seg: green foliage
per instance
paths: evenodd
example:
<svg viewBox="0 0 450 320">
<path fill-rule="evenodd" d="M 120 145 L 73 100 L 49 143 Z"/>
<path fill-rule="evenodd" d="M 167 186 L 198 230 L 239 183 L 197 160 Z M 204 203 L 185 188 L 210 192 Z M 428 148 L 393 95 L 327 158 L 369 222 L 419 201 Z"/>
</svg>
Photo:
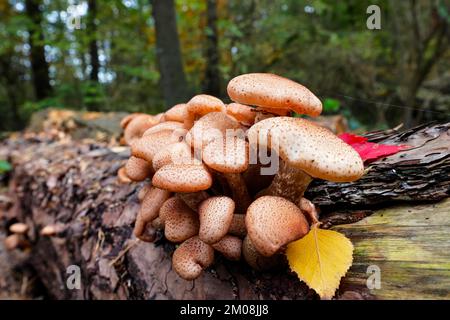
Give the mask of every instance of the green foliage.
<svg viewBox="0 0 450 320">
<path fill-rule="evenodd" d="M 0 160 L 0 174 L 2 174 L 8 172 L 12 170 L 12 167 L 10 163 L 4 160 Z"/>
<path fill-rule="evenodd" d="M 423 84 L 414 92 L 408 91 L 417 74 L 417 65 L 426 65 L 430 60 L 432 67 L 423 79 L 440 81 L 450 71 L 449 35 L 450 28 L 447 24 L 447 37 L 440 43 L 435 36 L 424 49 L 422 56 L 426 61 L 416 61 L 418 43 L 414 31 L 410 1 L 366 0 L 337 1 L 333 0 L 251 0 L 233 1 L 217 0 L 217 13 L 218 45 L 222 98 L 227 102 L 226 85 L 229 79 L 239 74 L 249 72 L 273 72 L 296 80 L 308 87 L 322 99 L 325 113 L 342 113 L 348 118 L 351 125 L 370 128 L 392 126 L 402 121 L 404 109 L 380 106 L 367 101 L 375 101 L 395 105 L 405 105 L 409 94 L 415 98 Z M 40 25 L 34 25 L 18 4 L 24 4 L 24 0 L 0 1 L 0 111 L 5 119 L 0 125 L 0 131 L 16 129 L 24 125 L 31 113 L 47 107 L 156 113 L 165 109 L 160 87 L 160 75 L 157 63 L 155 45 L 155 30 L 150 0 L 125 1 L 121 0 L 97 1 L 96 33 L 88 28 L 88 15 L 81 16 L 81 30 L 68 29 L 63 17 L 69 7 L 66 0 L 42 1 L 41 7 L 44 19 Z M 186 77 L 194 93 L 202 92 L 206 66 L 206 40 L 212 31 L 206 27 L 206 0 L 176 0 L 177 23 Z M 39 101 L 35 100 L 28 42 L 29 30 L 35 30 L 34 40 L 43 35 L 53 92 L 52 97 Z M 417 13 L 420 32 L 424 36 L 434 24 L 435 15 L 450 23 L 449 9 L 445 0 L 428 1 L 418 1 Z M 366 8 L 372 4 L 378 4 L 382 10 L 382 29 L 375 31 L 366 28 Z M 97 39 L 100 61 L 99 82 L 90 81 L 90 43 Z M 444 111 L 443 115 L 427 112 L 422 121 L 445 117 L 450 107 L 438 105 L 432 96 L 431 101 L 414 100 L 414 104 Z M 435 52 L 441 45 L 443 50 L 434 61 Z M 437 91 L 445 93 L 446 85 Z"/>
<path fill-rule="evenodd" d="M 340 108 L 340 101 L 332 98 L 325 98 L 323 101 L 323 108 L 325 112 L 337 112 Z"/>
</svg>

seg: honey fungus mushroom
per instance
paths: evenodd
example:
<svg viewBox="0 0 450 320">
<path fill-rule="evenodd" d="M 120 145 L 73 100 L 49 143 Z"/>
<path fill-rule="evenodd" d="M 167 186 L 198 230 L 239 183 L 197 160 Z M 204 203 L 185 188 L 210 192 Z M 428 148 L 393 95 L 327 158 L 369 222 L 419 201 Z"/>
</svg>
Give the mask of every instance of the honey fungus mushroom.
<svg viewBox="0 0 450 320">
<path fill-rule="evenodd" d="M 164 232 L 165 236 L 169 241 L 177 243 L 182 242 L 198 234 L 199 230 L 199 215 L 191 209 L 180 199 L 176 197 L 171 197 L 163 203 L 159 211 L 160 224 L 164 226 Z"/>
<path fill-rule="evenodd" d="M 282 196 L 299 205 L 305 190 L 314 177 L 335 182 L 350 182 L 359 179 L 364 173 L 363 162 L 358 153 L 349 145 L 344 142 L 327 129 L 305 119 L 286 117 L 278 117 L 264 120 L 251 127 L 248 132 L 249 144 L 257 144 L 259 148 L 275 149 L 281 159 L 279 169 L 271 184 L 263 193 L 264 195 Z M 267 139 L 260 139 L 263 135 Z"/>
<path fill-rule="evenodd" d="M 308 233 L 309 229 L 309 225 L 300 208 L 293 203 L 281 197 L 271 196 L 263 196 L 254 201 L 249 207 L 245 218 L 245 222 L 249 237 L 252 243 L 258 252 L 264 256 L 269 257 L 278 252 L 282 247 L 291 242 L 299 239 Z"/>
<path fill-rule="evenodd" d="M 199 207 L 199 213 L 200 223 L 199 238 L 206 243 L 213 244 L 219 241 L 227 234 L 232 222 L 235 205 L 234 201 L 231 198 L 223 196 L 219 196 L 215 197 L 212 197 L 202 202 Z"/>
<path fill-rule="evenodd" d="M 193 280 L 200 276 L 203 270 L 211 265 L 214 260 L 214 248 L 201 240 L 197 235 L 183 242 L 174 252 L 172 259 L 172 266 L 179 276 L 186 280 Z"/>
<path fill-rule="evenodd" d="M 233 101 L 243 104 L 257 106 L 262 108 L 266 111 L 271 111 L 280 114 L 281 110 L 291 110 L 297 113 L 313 116 L 318 116 L 322 111 L 322 103 L 310 90 L 298 83 L 289 79 L 277 75 L 266 73 L 252 73 L 240 75 L 234 78 L 228 83 L 227 90 L 228 94 Z"/>
<path fill-rule="evenodd" d="M 212 112 L 225 112 L 225 104 L 219 99 L 213 96 L 204 94 L 200 94 L 195 96 L 188 102 L 186 107 L 185 114 L 184 125 L 185 129 L 189 129 L 193 126 L 195 121 L 205 115 Z"/>
</svg>

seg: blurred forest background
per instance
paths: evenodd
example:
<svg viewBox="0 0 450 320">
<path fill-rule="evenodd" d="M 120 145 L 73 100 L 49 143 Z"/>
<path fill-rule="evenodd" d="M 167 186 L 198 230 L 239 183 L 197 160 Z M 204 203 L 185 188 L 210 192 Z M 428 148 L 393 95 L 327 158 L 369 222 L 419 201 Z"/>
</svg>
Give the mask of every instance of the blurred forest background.
<svg viewBox="0 0 450 320">
<path fill-rule="evenodd" d="M 326 114 L 344 114 L 352 126 L 367 129 L 384 128 L 403 123 L 408 126 L 432 120 L 447 120 L 450 116 L 450 0 L 403 0 L 399 1 L 353 0 L 345 1 L 323 0 L 312 1 L 294 0 L 90 0 L 85 1 L 57 0 L 0 0 L 0 131 L 18 130 L 24 127 L 33 112 L 49 107 L 99 111 L 119 111 L 156 113 L 179 102 L 185 102 L 196 93 L 209 93 L 227 100 L 226 84 L 234 76 L 249 72 L 272 72 L 295 80 L 307 86 L 323 100 Z M 366 7 L 376 3 L 381 9 L 381 30 L 368 30 Z"/>
</svg>

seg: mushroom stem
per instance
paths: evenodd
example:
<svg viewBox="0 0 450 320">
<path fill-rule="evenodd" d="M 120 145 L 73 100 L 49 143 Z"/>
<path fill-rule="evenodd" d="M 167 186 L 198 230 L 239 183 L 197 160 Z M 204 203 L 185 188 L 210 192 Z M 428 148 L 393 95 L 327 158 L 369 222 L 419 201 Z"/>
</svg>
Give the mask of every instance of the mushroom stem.
<svg viewBox="0 0 450 320">
<path fill-rule="evenodd" d="M 280 159 L 280 167 L 278 172 L 275 176 L 270 186 L 260 194 L 258 196 L 266 195 L 279 196 L 283 197 L 293 202 L 300 207 L 300 202 L 308 186 L 313 179 L 313 178 L 304 171 L 300 169 L 295 168 L 291 166 L 288 166 L 286 162 Z"/>
<path fill-rule="evenodd" d="M 224 177 L 225 177 L 232 192 L 232 197 L 236 204 L 236 213 L 245 213 L 252 201 L 248 191 L 247 187 L 243 178 L 240 173 L 224 173 Z"/>
<path fill-rule="evenodd" d="M 197 212 L 199 204 L 203 201 L 210 197 L 206 191 L 200 191 L 198 192 L 178 193 L 175 195 L 185 202 L 187 206 L 192 210 Z"/>
</svg>

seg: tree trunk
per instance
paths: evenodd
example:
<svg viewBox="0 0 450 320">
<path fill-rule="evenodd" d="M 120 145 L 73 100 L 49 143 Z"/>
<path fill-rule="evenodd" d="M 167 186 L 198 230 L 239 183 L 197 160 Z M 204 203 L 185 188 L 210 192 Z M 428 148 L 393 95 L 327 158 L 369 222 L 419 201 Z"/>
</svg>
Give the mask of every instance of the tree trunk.
<svg viewBox="0 0 450 320">
<path fill-rule="evenodd" d="M 178 103 L 187 102 L 189 96 L 189 92 L 184 72 L 181 52 L 177 28 L 175 7 L 174 0 L 151 0 L 152 8 L 152 14 L 155 23 L 156 41 L 156 51 L 161 80 L 160 80 L 165 101 L 166 107 L 170 107 Z"/>
<path fill-rule="evenodd" d="M 33 24 L 28 31 L 29 31 L 30 58 L 32 70 L 32 75 L 36 98 L 39 100 L 49 97 L 52 91 L 52 88 L 50 84 L 49 73 L 49 66 L 45 58 L 44 40 L 44 36 L 41 24 L 42 20 L 42 13 L 40 7 L 42 1 L 36 0 L 25 0 L 26 8 L 26 14 Z"/>
<path fill-rule="evenodd" d="M 268 273 L 262 273 L 252 270 L 244 263 L 226 261 L 217 255 L 215 264 L 194 281 L 182 281 L 171 268 L 171 255 L 175 247 L 160 235 L 154 244 L 141 242 L 133 236 L 132 229 L 139 206 L 136 194 L 144 184 L 119 185 L 116 177 L 117 171 L 125 162 L 130 152 L 125 148 L 111 148 L 105 145 L 63 140 L 56 141 L 43 136 L 29 134 L 25 137 L 7 140 L 0 145 L 0 158 L 8 159 L 15 167 L 9 181 L 10 192 L 2 197 L 12 199 L 3 208 L 4 227 L 16 221 L 22 221 L 30 226 L 29 239 L 31 246 L 28 262 L 36 272 L 36 277 L 43 283 L 50 297 L 81 299 L 95 298 L 118 299 L 304 299 L 316 296 L 286 268 Z M 372 213 L 375 208 L 397 202 L 436 201 L 450 196 L 450 123 L 440 125 L 424 126 L 400 133 L 396 131 L 376 132 L 368 135 L 371 141 L 407 144 L 411 149 L 372 163 L 366 175 L 359 182 L 338 184 L 316 181 L 308 193 L 309 198 L 322 209 L 321 219 L 325 227 L 357 221 Z M 356 251 L 354 264 L 357 268 L 349 274 L 337 296 L 345 298 L 344 291 L 356 291 L 365 298 L 374 298 L 361 287 L 367 277 L 362 267 L 373 263 L 366 257 L 376 258 L 378 264 L 391 262 L 389 268 L 396 267 L 397 281 L 401 282 L 403 298 L 413 288 L 421 285 L 419 275 L 413 282 L 402 282 L 402 275 L 411 272 L 407 265 L 396 264 L 397 255 L 380 256 L 381 249 L 374 253 L 368 249 L 367 256 Z M 374 224 L 381 234 L 373 233 L 367 224 L 361 223 L 368 230 L 342 228 L 354 243 L 362 243 L 369 247 L 373 239 L 384 236 L 377 219 Z M 80 267 L 81 287 L 78 291 L 67 285 L 69 266 Z M 62 228 L 56 237 L 46 237 L 38 235 L 41 229 L 52 223 Z M 426 228 L 417 228 L 417 223 L 412 221 L 407 236 L 415 239 L 415 232 L 422 233 Z M 445 260 L 442 265 L 445 270 L 433 270 L 433 278 L 448 272 L 449 261 Z M 383 291 L 386 297 L 398 292 L 397 282 L 390 292 Z M 409 212 L 406 208 L 399 217 L 409 221 Z M 397 233 L 395 223 L 385 236 Z M 431 238 L 427 238 L 433 246 L 440 246 Z M 427 224 L 427 220 L 421 219 L 421 225 Z M 448 228 L 438 234 L 448 234 Z M 432 204 L 429 210 L 436 210 Z M 397 250 L 390 245 L 389 250 Z M 420 273 L 430 272 L 420 269 Z M 390 219 L 396 215 L 389 214 Z"/>
<path fill-rule="evenodd" d="M 217 21 L 217 4 L 216 0 L 207 0 L 207 9 L 206 13 L 207 17 L 206 44 L 206 66 L 204 82 L 203 88 L 205 93 L 218 97 L 220 97 L 221 93 L 220 76 L 219 61 L 218 38 Z"/>
<path fill-rule="evenodd" d="M 89 47 L 91 67 L 90 73 L 89 77 L 92 82 L 98 82 L 98 76 L 100 65 L 98 52 L 97 37 L 97 26 L 96 21 L 97 15 L 97 0 L 88 0 L 88 28 L 87 32 L 92 36 L 89 43 Z"/>
</svg>

